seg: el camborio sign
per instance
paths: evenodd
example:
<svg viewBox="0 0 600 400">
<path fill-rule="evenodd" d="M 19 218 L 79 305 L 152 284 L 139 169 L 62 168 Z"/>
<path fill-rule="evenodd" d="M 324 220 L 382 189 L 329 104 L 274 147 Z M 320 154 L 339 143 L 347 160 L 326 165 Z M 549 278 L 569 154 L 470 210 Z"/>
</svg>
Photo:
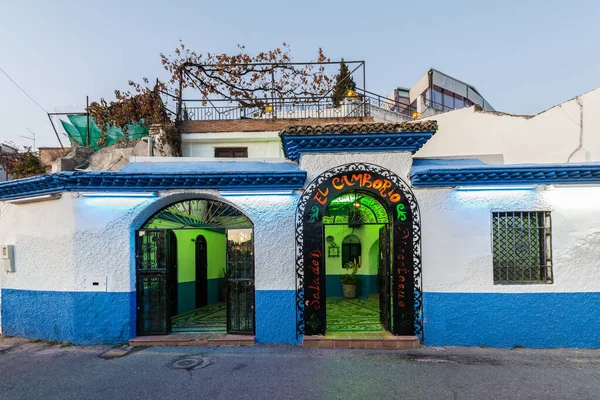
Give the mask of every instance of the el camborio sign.
<svg viewBox="0 0 600 400">
<path fill-rule="evenodd" d="M 420 259 L 416 264 L 414 257 L 420 255 L 420 251 L 414 252 L 415 238 L 413 232 L 415 224 L 413 210 L 417 208 L 414 197 L 405 183 L 398 177 L 390 172 L 379 167 L 366 164 L 354 164 L 337 168 L 319 177 L 307 188 L 301 200 L 303 208 L 301 245 L 303 261 L 303 290 L 301 315 L 304 320 L 299 322 L 305 335 L 324 334 L 326 329 L 326 253 L 322 218 L 330 202 L 341 194 L 350 191 L 361 191 L 376 195 L 386 207 L 389 215 L 391 236 L 390 245 L 391 280 L 389 290 L 383 292 L 390 293 L 391 313 L 392 333 L 399 335 L 412 335 L 420 333 L 420 314 L 414 310 L 420 310 Z M 415 287 L 415 275 L 418 281 L 419 287 Z M 418 298 L 415 304 L 415 293 Z"/>
</svg>

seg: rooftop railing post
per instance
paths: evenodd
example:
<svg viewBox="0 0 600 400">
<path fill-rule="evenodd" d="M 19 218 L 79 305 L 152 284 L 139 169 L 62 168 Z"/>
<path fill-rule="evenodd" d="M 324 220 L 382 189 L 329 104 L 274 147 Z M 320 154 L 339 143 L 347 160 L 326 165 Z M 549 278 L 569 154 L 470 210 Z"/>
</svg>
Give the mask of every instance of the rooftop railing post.
<svg viewBox="0 0 600 400">
<path fill-rule="evenodd" d="M 177 101 L 176 114 L 175 119 L 176 117 L 176 122 L 177 126 L 182 119 L 182 104 L 183 100 L 182 96 L 183 84 L 183 70 L 184 66 L 180 66 L 178 71 L 179 75 L 179 87 Z"/>
<path fill-rule="evenodd" d="M 87 142 L 88 146 L 87 147 L 91 148 L 91 144 L 90 125 L 90 121 L 89 102 L 89 96 L 86 96 L 86 104 L 87 124 Z"/>
<path fill-rule="evenodd" d="M 366 97 L 366 62 L 364 61 L 362 62 L 363 76 L 363 86 L 362 84 L 363 90 L 363 117 L 367 117 Z"/>
</svg>

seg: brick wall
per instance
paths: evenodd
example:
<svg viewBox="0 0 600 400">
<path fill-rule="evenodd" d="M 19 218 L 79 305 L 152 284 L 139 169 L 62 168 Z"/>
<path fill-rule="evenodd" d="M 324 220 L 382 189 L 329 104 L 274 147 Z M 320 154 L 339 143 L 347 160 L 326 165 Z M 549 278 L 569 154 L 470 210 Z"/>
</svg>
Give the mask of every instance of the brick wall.
<svg viewBox="0 0 600 400">
<path fill-rule="evenodd" d="M 290 119 L 257 119 L 235 120 L 197 121 L 185 121 L 182 126 L 182 133 L 206 133 L 229 132 L 250 132 L 273 131 L 279 131 L 288 126 L 299 125 L 324 125 L 346 123 L 344 124 L 373 122 L 372 117 L 345 117 L 343 118 L 312 118 Z"/>
</svg>

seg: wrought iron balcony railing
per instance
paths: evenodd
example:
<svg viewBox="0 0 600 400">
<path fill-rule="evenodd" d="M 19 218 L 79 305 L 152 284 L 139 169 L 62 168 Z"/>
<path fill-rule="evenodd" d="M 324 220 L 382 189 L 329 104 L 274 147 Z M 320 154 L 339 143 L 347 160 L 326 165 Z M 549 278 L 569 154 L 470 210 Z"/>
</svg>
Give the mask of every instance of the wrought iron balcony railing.
<svg viewBox="0 0 600 400">
<path fill-rule="evenodd" d="M 398 114 L 399 119 L 412 119 L 415 109 L 410 106 L 364 90 L 357 90 L 357 94 L 351 97 L 346 98 L 342 104 L 335 106 L 331 97 L 279 99 L 267 102 L 263 107 L 244 105 L 242 101 L 238 101 L 226 99 L 184 100 L 183 119 L 197 121 L 259 119 L 297 119 L 320 118 L 368 117 L 376 113 L 378 109 L 391 113 Z"/>
</svg>

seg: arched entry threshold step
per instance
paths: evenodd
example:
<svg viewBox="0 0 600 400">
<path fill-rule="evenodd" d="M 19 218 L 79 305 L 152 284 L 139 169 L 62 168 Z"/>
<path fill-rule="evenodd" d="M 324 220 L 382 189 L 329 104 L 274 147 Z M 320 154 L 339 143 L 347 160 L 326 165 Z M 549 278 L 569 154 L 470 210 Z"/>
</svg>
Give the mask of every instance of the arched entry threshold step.
<svg viewBox="0 0 600 400">
<path fill-rule="evenodd" d="M 408 349 L 420 348 L 420 339 L 416 336 L 396 336 L 389 333 L 349 333 L 347 334 L 334 334 L 322 336 L 304 336 L 302 344 L 303 348 L 343 348 L 347 349 L 370 348 Z"/>
<path fill-rule="evenodd" d="M 128 341 L 129 345 L 134 347 L 165 346 L 221 346 L 225 345 L 230 346 L 255 345 L 255 337 L 250 335 L 222 334 L 171 334 L 169 335 L 139 336 Z"/>
</svg>

